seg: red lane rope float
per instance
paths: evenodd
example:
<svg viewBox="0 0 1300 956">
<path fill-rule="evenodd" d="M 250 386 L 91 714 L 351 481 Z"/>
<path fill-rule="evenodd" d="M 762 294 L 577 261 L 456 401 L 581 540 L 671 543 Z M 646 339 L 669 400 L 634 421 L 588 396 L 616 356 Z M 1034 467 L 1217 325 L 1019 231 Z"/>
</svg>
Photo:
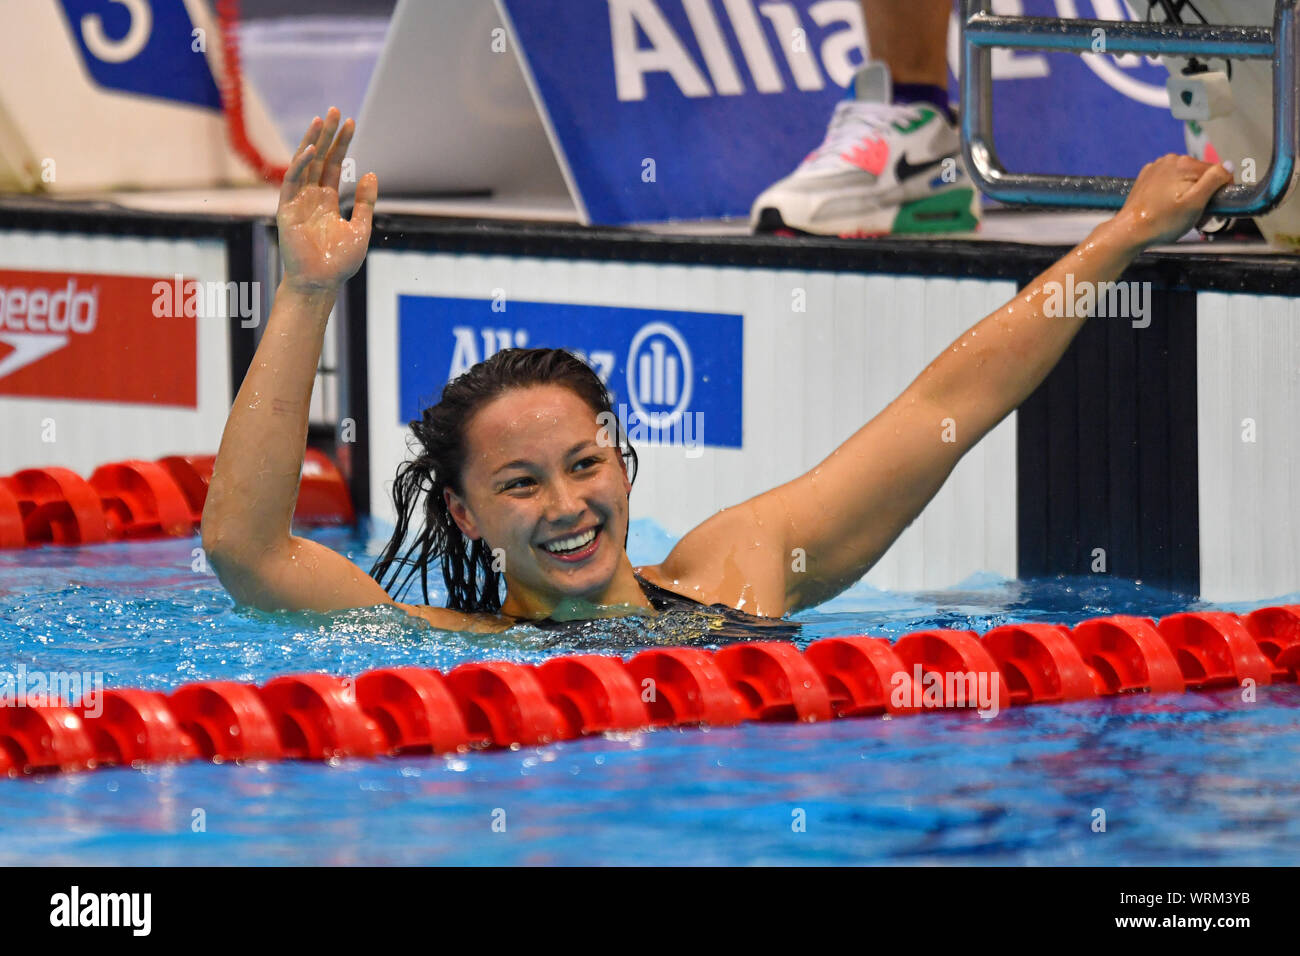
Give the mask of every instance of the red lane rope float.
<svg viewBox="0 0 1300 956">
<path fill-rule="evenodd" d="M 1296 680 L 1300 674 L 1300 604 L 1256 610 L 1246 617 L 1246 626 L 1264 653 L 1274 665 L 1273 675 L 1275 681 Z"/>
<path fill-rule="evenodd" d="M 1028 698 L 1022 693 L 1019 700 L 1012 695 L 995 658 L 972 631 L 934 629 L 904 635 L 894 645 L 894 651 L 923 686 L 929 685 L 942 693 L 942 707 L 953 707 L 964 701 L 974 700 L 982 683 L 994 700 L 1015 703 L 1027 702 Z M 949 679 L 950 675 L 971 675 L 963 684 Z M 920 694 L 912 703 L 923 703 L 925 691 L 917 687 Z"/>
<path fill-rule="evenodd" d="M 330 759 L 349 756 L 370 757 L 387 751 L 386 742 L 378 724 L 359 707 L 351 681 L 319 673 L 277 677 L 261 688 L 261 697 L 276 726 L 284 756 L 290 758 Z"/>
<path fill-rule="evenodd" d="M 307 449 L 299 483 L 299 492 L 295 507 L 295 519 L 301 522 L 316 525 L 352 525 L 356 520 L 353 505 L 346 481 L 334 462 L 322 452 L 316 449 Z"/>
<path fill-rule="evenodd" d="M 810 663 L 805 660 L 794 645 L 780 642 L 757 642 L 730 645 L 717 651 L 714 658 L 720 669 L 743 700 L 745 719 L 765 721 L 807 721 L 829 720 L 833 715 L 830 695 L 824 683 Z"/>
<path fill-rule="evenodd" d="M 5 752 L 13 771 L 24 773 L 59 771 L 66 772 L 93 768 L 96 764 L 95 748 L 81 717 L 70 707 L 50 705 L 46 706 L 0 707 L 0 750 Z"/>
<path fill-rule="evenodd" d="M 639 653 L 627 662 L 627 668 L 635 683 L 641 687 L 650 711 L 649 726 L 671 726 L 703 723 L 722 726 L 740 723 L 744 718 L 744 702 L 708 652 L 692 648 L 656 648 Z"/>
<path fill-rule="evenodd" d="M 913 679 L 887 639 L 862 636 L 848 636 L 822 639 L 811 644 L 803 654 L 827 686 L 834 717 L 849 717 L 910 713 L 918 709 L 911 704 L 919 692 L 913 687 Z"/>
<path fill-rule="evenodd" d="M 935 629 L 906 634 L 891 645 L 885 638 L 850 636 L 819 639 L 802 652 L 783 642 L 737 643 L 712 652 L 693 648 L 653 648 L 624 659 L 588 654 L 554 658 L 538 666 L 500 661 L 463 663 L 447 674 L 416 667 L 383 668 L 348 679 L 319 673 L 276 677 L 260 687 L 217 681 L 184 685 L 170 695 L 133 689 L 104 691 L 93 714 L 61 703 L 45 706 L 0 706 L 0 776 L 189 760 L 329 759 L 410 753 L 450 753 L 477 747 L 536 746 L 589 734 L 683 725 L 732 725 L 744 721 L 818 721 L 836 717 L 907 714 L 921 709 L 987 706 L 988 696 L 962 691 L 962 683 L 983 682 L 998 707 L 1085 699 L 1140 691 L 1169 692 L 1296 680 L 1300 653 L 1300 605 L 1255 610 L 1246 620 L 1225 612 L 1176 613 L 1160 621 L 1121 615 L 1084 621 L 1075 627 L 1036 623 L 1004 625 L 979 637 L 969 631 Z"/>
<path fill-rule="evenodd" d="M 256 687 L 228 681 L 213 681 L 185 685 L 173 692 L 169 699 L 169 704 L 183 730 L 190 735 L 203 757 L 212 761 L 279 759 L 285 755 L 276 732 L 273 719 Z"/>
<path fill-rule="evenodd" d="M 26 543 L 22 511 L 18 499 L 4 480 L 0 478 L 0 549 L 25 547 Z"/>
<path fill-rule="evenodd" d="M 157 461 L 131 460 L 107 464 L 96 469 L 88 481 L 65 467 L 29 468 L 0 479 L 0 549 L 47 545 L 84 545 L 126 539 L 192 535 L 198 530 L 215 460 L 213 455 L 168 456 Z M 301 525 L 352 525 L 356 518 L 345 478 L 329 457 L 317 449 L 307 449 L 293 519 Z"/>
<path fill-rule="evenodd" d="M 1116 615 L 1082 622 L 1073 629 L 1070 636 L 1086 662 L 1097 675 L 1099 694 L 1108 695 L 1143 691 L 1157 693 L 1182 692 L 1187 687 L 1174 653 L 1150 619 L 1124 615 Z"/>
<path fill-rule="evenodd" d="M 188 502 L 165 468 L 154 462 L 134 460 L 101 466 L 92 473 L 88 483 L 98 494 L 107 525 L 108 536 L 112 538 L 130 538 L 167 536 L 186 536 L 194 532 L 195 522 Z"/>
<path fill-rule="evenodd" d="M 636 730 L 648 726 L 650 714 L 631 675 L 620 659 L 601 655 L 579 655 L 548 660 L 537 667 L 537 677 L 546 696 L 559 709 L 567 737 L 612 731 Z"/>
<path fill-rule="evenodd" d="M 574 736 L 557 706 L 548 698 L 533 666 L 508 662 L 491 661 L 461 664 L 447 675 L 448 686 L 463 709 L 470 736 L 467 742 L 493 744 L 497 746 L 540 745 Z"/>
<path fill-rule="evenodd" d="M 157 460 L 157 464 L 167 470 L 173 481 L 187 503 L 191 520 L 197 527 L 200 523 L 209 484 L 214 469 L 215 455 L 187 455 L 185 456 L 167 456 Z"/>
<path fill-rule="evenodd" d="M 459 705 L 443 677 L 436 671 L 407 667 L 377 670 L 361 675 L 356 682 L 356 697 L 363 711 L 375 722 L 386 741 L 386 751 L 393 753 L 422 752 L 444 753 L 456 750 L 471 738 Z"/>
<path fill-rule="evenodd" d="M 1199 689 L 1238 684 L 1247 679 L 1252 679 L 1257 683 L 1270 683 L 1273 669 L 1241 619 L 1233 614 L 1223 612 L 1178 613 L 1161 620 L 1157 628 L 1175 653 L 1189 688 Z"/>
<path fill-rule="evenodd" d="M 163 694 L 153 691 L 122 689 L 104 691 L 100 713 L 84 717 L 84 724 L 93 744 L 97 763 L 105 766 L 118 764 L 131 765 L 147 762 L 171 762 L 195 759 L 200 755 L 192 736 L 183 729 Z"/>
<path fill-rule="evenodd" d="M 1075 644 L 1071 641 L 1069 629 L 1055 625 L 1028 623 L 1007 625 L 993 629 L 983 636 L 983 644 L 991 653 L 1009 685 L 1011 703 L 1016 704 L 1069 701 L 1096 696 L 1100 693 L 1096 671 L 1088 667 Z"/>
<path fill-rule="evenodd" d="M 108 527 L 98 495 L 88 483 L 74 472 L 61 466 L 22 470 L 7 478 L 0 479 L 16 499 L 23 517 L 23 531 L 25 544 L 89 544 L 102 542 L 108 539 Z"/>
</svg>

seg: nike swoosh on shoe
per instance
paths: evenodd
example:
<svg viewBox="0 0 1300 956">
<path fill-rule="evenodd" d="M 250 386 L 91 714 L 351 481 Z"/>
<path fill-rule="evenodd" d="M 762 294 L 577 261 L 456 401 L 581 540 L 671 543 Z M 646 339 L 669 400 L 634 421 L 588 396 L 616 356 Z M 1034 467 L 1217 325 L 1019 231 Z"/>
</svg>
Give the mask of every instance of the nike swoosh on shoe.
<svg viewBox="0 0 1300 956">
<path fill-rule="evenodd" d="M 898 182 L 928 171 L 943 164 L 945 160 L 954 157 L 948 156 L 943 156 L 933 160 L 915 164 L 909 162 L 906 155 L 901 155 L 895 166 L 895 174 Z"/>
</svg>

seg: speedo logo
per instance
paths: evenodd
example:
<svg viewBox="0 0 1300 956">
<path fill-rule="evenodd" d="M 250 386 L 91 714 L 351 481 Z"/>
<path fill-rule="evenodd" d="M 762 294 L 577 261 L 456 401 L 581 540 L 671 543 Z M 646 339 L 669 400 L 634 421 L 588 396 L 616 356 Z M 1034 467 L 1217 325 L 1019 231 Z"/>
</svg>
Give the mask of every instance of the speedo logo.
<svg viewBox="0 0 1300 956">
<path fill-rule="evenodd" d="M 62 332 L 89 333 L 94 329 L 98 312 L 98 289 L 78 290 L 75 278 L 70 277 L 63 288 L 48 288 L 0 287 L 0 327 L 6 331 L 25 332 Z"/>
<path fill-rule="evenodd" d="M 0 341 L 13 349 L 0 360 L 0 379 L 67 345 L 71 334 L 89 334 L 95 329 L 99 313 L 99 290 L 79 288 L 74 277 L 70 277 L 62 287 L 18 286 L 0 287 Z"/>
</svg>

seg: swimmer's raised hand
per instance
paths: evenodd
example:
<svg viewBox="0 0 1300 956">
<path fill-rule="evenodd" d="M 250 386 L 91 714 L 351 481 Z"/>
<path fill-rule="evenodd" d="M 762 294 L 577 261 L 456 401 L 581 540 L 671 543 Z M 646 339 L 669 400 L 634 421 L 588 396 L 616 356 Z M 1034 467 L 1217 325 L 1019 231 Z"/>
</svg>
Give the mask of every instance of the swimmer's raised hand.
<svg viewBox="0 0 1300 956">
<path fill-rule="evenodd" d="M 231 408 L 214 467 L 202 516 L 202 545 L 210 566 L 237 602 L 264 609 L 327 610 L 394 603 L 381 586 L 356 564 L 321 543 L 293 535 L 292 518 L 304 457 L 311 397 L 328 321 L 339 288 L 359 267 L 367 250 L 378 180 L 370 173 L 358 183 L 356 205 L 350 221 L 340 217 L 337 190 L 344 156 L 354 128 L 351 119 L 340 128 L 340 112 L 331 108 L 324 120 L 314 119 L 287 172 L 281 192 L 277 219 L 285 276 L 276 293 L 266 328 Z M 462 616 L 439 610 L 430 620 L 460 623 Z"/>
<path fill-rule="evenodd" d="M 1223 165 L 1204 162 L 1189 156 L 1169 154 L 1144 166 L 1131 189 L 1124 205 L 1114 219 L 1125 226 L 1137 248 L 1176 240 L 1195 226 L 1214 193 L 1219 189 L 1234 182 L 1232 176 Z"/>
<path fill-rule="evenodd" d="M 343 219 L 339 211 L 338 192 L 342 163 L 356 126 L 350 118 L 340 126 L 340 112 L 331 106 L 324 119 L 317 117 L 308 129 L 286 173 L 281 190 L 277 218 L 280 251 L 285 265 L 285 281 L 294 291 L 332 293 L 358 270 L 368 247 L 374 204 L 377 197 L 377 177 L 369 172 L 358 182 L 351 220 Z"/>
</svg>

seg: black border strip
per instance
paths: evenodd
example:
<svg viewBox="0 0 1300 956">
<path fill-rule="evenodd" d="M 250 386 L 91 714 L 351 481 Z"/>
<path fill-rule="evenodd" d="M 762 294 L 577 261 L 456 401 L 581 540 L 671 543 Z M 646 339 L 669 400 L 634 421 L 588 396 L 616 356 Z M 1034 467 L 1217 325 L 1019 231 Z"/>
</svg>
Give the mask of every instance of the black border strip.
<svg viewBox="0 0 1300 956">
<path fill-rule="evenodd" d="M 267 217 L 153 212 L 132 209 L 108 202 L 78 201 L 12 194 L 0 196 L 0 230 L 71 232 L 98 235 L 174 238 L 210 238 L 231 239 L 250 223 L 266 221 Z"/>
<path fill-rule="evenodd" d="M 1022 284 L 1061 258 L 1072 247 L 983 240 L 887 237 L 867 240 L 814 237 L 665 235 L 638 230 L 536 223 L 378 215 L 375 221 L 371 249 L 694 264 L 1016 280 Z M 1129 280 L 1148 281 L 1161 288 L 1300 296 L 1300 257 L 1277 253 L 1220 253 L 1211 242 L 1187 250 L 1148 252 L 1140 256 L 1125 274 Z"/>
<path fill-rule="evenodd" d="M 346 320 L 345 355 L 339 356 L 347 371 L 340 418 L 351 417 L 355 423 L 355 440 L 347 445 L 339 442 L 340 458 L 347 448 L 347 478 L 355 512 L 359 517 L 370 514 L 371 490 L 370 483 L 370 439 L 368 393 L 368 322 L 367 299 L 368 270 L 364 261 L 361 268 L 348 282 L 344 290 Z"/>
<path fill-rule="evenodd" d="M 1024 281 L 1058 260 L 1071 247 L 1010 242 L 919 237 L 840 240 L 826 237 L 724 236 L 668 235 L 635 229 L 529 222 L 384 215 L 376 215 L 371 248 L 411 251 L 488 253 L 528 257 L 575 258 L 916 275 L 961 276 Z M 0 197 L 0 229 L 162 237 L 239 239 L 252 222 L 267 222 L 269 217 L 162 213 L 134 210 L 105 202 L 83 202 L 14 195 Z M 1143 253 L 1128 270 L 1127 277 L 1165 288 L 1300 296 L 1300 257 L 1269 253 L 1220 253 L 1212 243 L 1186 250 Z"/>
<path fill-rule="evenodd" d="M 237 229 L 233 229 L 226 239 L 227 280 L 239 283 L 252 283 L 255 278 L 254 250 L 255 246 L 254 230 L 260 226 L 255 221 L 246 221 Z M 239 315 L 229 317 L 230 356 L 229 367 L 231 385 L 230 400 L 232 405 L 253 359 L 257 342 L 257 329 L 245 326 Z"/>
<path fill-rule="evenodd" d="M 1059 574 L 1090 576 L 1097 547 L 1105 550 L 1105 574 L 1191 595 L 1200 593 L 1196 317 L 1195 292 L 1153 288 L 1151 325 L 1135 329 L 1128 319 L 1093 318 L 1086 322 L 1059 363 L 1017 412 L 1017 507 L 1018 577 L 1027 578 Z"/>
</svg>

